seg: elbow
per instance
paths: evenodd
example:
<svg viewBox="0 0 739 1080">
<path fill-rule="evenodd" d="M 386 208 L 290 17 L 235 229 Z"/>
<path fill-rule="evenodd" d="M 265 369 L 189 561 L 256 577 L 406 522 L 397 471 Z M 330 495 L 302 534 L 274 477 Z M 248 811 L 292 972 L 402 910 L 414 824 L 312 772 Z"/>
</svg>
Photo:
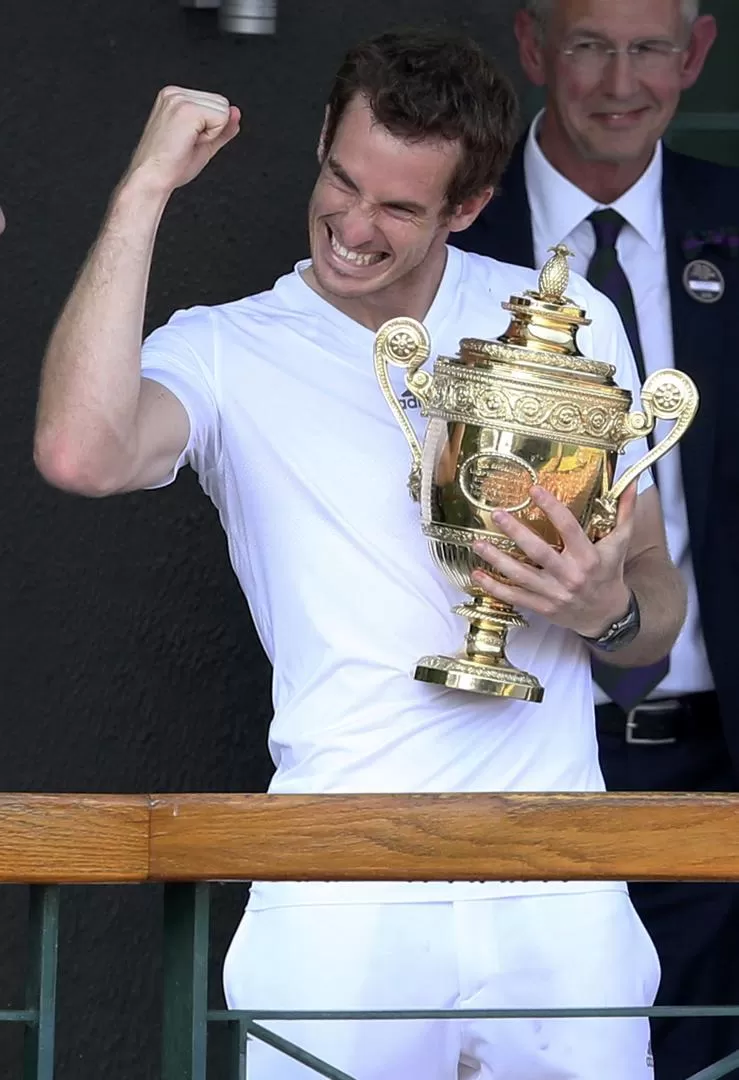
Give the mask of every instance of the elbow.
<svg viewBox="0 0 739 1080">
<path fill-rule="evenodd" d="M 102 498 L 116 493 L 124 489 L 125 485 L 105 464 L 103 456 L 78 445 L 74 445 L 72 441 L 58 435 L 38 430 L 34 441 L 33 458 L 36 469 L 48 484 L 66 492 L 89 498 Z"/>
</svg>

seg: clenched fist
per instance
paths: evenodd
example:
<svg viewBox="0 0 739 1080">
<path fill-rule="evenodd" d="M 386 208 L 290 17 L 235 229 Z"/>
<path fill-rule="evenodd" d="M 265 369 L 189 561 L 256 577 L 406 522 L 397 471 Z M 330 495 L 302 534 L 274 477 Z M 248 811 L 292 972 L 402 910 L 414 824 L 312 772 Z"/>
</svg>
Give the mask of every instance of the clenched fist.
<svg viewBox="0 0 739 1080">
<path fill-rule="evenodd" d="M 148 186 L 166 196 L 195 178 L 219 150 L 238 133 L 240 121 L 240 111 L 221 95 L 173 86 L 169 86 L 160 91 L 124 179 L 135 177 L 145 180 Z"/>
</svg>

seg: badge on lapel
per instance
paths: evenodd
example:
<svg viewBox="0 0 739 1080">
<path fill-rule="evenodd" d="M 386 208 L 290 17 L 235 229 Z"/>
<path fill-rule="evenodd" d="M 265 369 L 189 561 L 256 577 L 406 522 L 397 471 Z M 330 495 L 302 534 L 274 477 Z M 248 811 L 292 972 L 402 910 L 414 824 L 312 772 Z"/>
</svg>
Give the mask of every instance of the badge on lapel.
<svg viewBox="0 0 739 1080">
<path fill-rule="evenodd" d="M 708 253 L 715 253 L 724 258 L 734 259 L 739 258 L 739 229 L 733 226 L 686 232 L 681 240 L 684 256 L 688 261 L 683 274 L 683 284 L 687 293 L 698 302 L 709 304 L 717 302 L 723 297 L 726 285 L 724 275 L 718 265 L 704 256 Z"/>
<path fill-rule="evenodd" d="M 711 304 L 720 300 L 725 293 L 725 279 L 718 267 L 712 262 L 705 259 L 694 259 L 687 264 L 683 273 L 683 285 L 690 296 L 700 303 Z"/>
</svg>

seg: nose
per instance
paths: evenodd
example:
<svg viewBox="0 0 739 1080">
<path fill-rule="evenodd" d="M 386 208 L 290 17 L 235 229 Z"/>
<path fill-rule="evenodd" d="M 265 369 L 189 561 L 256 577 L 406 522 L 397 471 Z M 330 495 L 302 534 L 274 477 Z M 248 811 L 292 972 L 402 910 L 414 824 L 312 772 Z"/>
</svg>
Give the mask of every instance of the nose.
<svg viewBox="0 0 739 1080">
<path fill-rule="evenodd" d="M 637 87 L 637 82 L 634 72 L 634 66 L 630 55 L 622 51 L 610 57 L 603 74 L 602 89 L 611 97 L 622 100 L 626 100 L 632 97 Z"/>
<path fill-rule="evenodd" d="M 345 246 L 352 248 L 357 248 L 363 245 L 370 243 L 374 235 L 375 228 L 371 208 L 357 200 L 344 214 L 341 221 L 341 239 Z"/>
</svg>

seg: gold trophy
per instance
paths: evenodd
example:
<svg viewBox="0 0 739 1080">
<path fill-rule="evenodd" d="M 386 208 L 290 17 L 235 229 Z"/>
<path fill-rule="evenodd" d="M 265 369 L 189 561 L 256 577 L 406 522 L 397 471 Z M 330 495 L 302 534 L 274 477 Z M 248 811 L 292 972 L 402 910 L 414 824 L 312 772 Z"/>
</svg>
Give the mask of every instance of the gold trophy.
<svg viewBox="0 0 739 1080">
<path fill-rule="evenodd" d="M 405 317 L 390 319 L 377 332 L 374 349 L 375 371 L 383 393 L 410 445 L 413 460 L 408 490 L 420 504 L 422 527 L 435 562 L 469 599 L 452 610 L 470 621 L 463 652 L 455 656 L 425 656 L 419 660 L 413 676 L 419 680 L 484 694 L 540 702 L 545 692 L 536 677 L 510 664 L 505 651 L 509 628 L 528 625 L 516 609 L 489 596 L 471 580 L 474 569 L 493 570 L 472 551 L 472 544 L 481 538 L 525 562 L 527 557 L 496 526 L 492 514 L 500 508 L 512 513 L 553 546 L 562 549 L 561 537 L 529 496 L 534 483 L 555 494 L 571 511 L 591 539 L 599 539 L 614 528 L 618 499 L 630 483 L 678 442 L 696 415 L 699 397 L 694 382 L 680 370 L 665 369 L 649 375 L 641 391 L 642 411 L 630 412 L 632 394 L 613 383 L 614 366 L 582 356 L 576 342 L 577 329 L 592 321 L 564 294 L 569 280 L 568 249 L 559 244 L 540 272 L 537 291 L 527 291 L 501 305 L 513 314 L 506 332 L 495 340 L 461 339 L 457 357 L 436 357 L 433 374 L 420 370 L 432 351 L 429 336 L 421 322 Z M 422 446 L 401 407 L 388 378 L 388 364 L 405 368 L 405 386 L 415 395 L 429 420 Z M 675 420 L 667 436 L 613 483 L 617 457 L 629 441 L 651 434 L 657 419 Z"/>
</svg>

